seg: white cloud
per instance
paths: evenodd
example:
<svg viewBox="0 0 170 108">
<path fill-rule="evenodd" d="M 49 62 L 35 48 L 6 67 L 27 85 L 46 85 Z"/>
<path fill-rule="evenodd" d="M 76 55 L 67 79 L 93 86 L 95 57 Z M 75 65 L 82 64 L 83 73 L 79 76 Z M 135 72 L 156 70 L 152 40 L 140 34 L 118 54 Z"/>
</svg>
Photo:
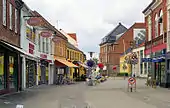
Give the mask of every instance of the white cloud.
<svg viewBox="0 0 170 108">
<path fill-rule="evenodd" d="M 59 20 L 59 28 L 61 28 L 67 32 L 76 32 L 78 37 L 79 48 L 86 52 L 91 51 L 99 52 L 99 47 L 98 45 L 103 37 L 111 30 L 120 22 L 128 26 L 130 26 L 133 22 L 138 21 L 142 22 L 144 18 L 142 12 L 142 10 L 152 1 L 150 0 L 24 0 L 28 5 L 31 9 L 36 10 L 41 14 L 51 23 L 56 26 L 57 26 L 57 20 Z"/>
</svg>

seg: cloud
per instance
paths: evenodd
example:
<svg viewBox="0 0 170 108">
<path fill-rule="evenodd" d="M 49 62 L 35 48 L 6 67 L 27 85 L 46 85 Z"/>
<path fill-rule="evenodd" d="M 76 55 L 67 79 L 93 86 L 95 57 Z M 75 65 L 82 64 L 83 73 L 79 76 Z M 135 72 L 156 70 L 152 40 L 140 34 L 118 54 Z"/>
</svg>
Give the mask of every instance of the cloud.
<svg viewBox="0 0 170 108">
<path fill-rule="evenodd" d="M 144 19 L 144 15 L 143 17 L 142 10 L 152 1 L 150 0 L 24 0 L 28 5 L 31 9 L 36 10 L 41 14 L 51 23 L 55 26 L 59 28 L 61 28 L 67 32 L 76 32 L 78 37 L 79 48 L 86 52 L 91 51 L 99 52 L 99 46 L 98 46 L 102 38 L 110 31 L 120 22 L 127 26 L 131 25 L 135 22 L 142 22 Z M 57 23 L 58 20 L 58 25 Z"/>
</svg>

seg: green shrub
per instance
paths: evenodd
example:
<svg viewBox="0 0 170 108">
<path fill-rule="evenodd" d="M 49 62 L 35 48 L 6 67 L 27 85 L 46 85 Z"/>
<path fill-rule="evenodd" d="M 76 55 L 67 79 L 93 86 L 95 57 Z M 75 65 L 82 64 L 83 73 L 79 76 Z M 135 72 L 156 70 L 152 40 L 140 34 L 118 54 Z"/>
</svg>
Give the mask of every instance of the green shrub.
<svg viewBox="0 0 170 108">
<path fill-rule="evenodd" d="M 128 73 L 118 73 L 117 76 L 128 76 Z"/>
</svg>

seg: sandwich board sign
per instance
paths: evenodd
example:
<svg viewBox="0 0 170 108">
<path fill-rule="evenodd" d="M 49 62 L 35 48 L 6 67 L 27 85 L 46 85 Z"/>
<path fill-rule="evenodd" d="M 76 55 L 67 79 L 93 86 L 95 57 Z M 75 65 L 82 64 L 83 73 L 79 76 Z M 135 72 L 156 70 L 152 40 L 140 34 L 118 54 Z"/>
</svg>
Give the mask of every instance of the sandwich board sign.
<svg viewBox="0 0 170 108">
<path fill-rule="evenodd" d="M 16 105 L 16 108 L 23 108 L 23 105 Z"/>
</svg>

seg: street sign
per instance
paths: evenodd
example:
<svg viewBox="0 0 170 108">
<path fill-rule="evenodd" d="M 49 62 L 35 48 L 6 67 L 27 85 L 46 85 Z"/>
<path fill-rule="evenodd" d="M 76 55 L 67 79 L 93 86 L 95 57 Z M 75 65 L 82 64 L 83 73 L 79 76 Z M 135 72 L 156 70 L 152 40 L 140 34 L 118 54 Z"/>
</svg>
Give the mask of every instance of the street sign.
<svg viewBox="0 0 170 108">
<path fill-rule="evenodd" d="M 132 77 L 131 76 L 128 80 L 128 83 L 132 85 L 136 83 L 136 79 Z"/>
</svg>

